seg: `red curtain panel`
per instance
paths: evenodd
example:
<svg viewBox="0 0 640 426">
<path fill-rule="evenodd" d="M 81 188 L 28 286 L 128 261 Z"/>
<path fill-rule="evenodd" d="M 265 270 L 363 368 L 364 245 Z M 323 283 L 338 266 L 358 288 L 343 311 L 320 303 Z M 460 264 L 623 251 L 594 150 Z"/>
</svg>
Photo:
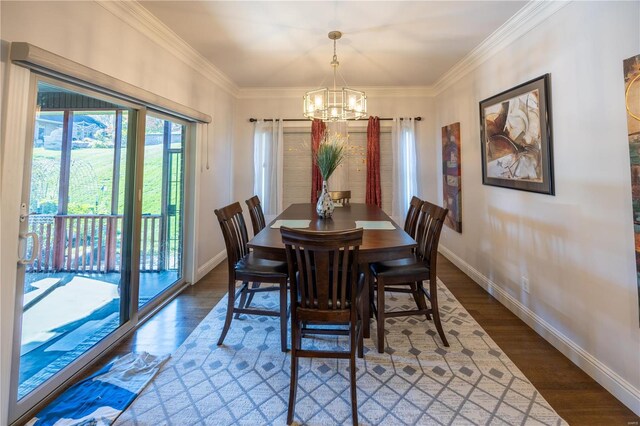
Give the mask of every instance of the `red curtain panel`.
<svg viewBox="0 0 640 426">
<path fill-rule="evenodd" d="M 380 126 L 379 117 L 369 116 L 367 132 L 367 165 L 366 188 L 366 204 L 376 205 L 380 208 L 382 203 L 381 198 L 380 167 Z"/>
<path fill-rule="evenodd" d="M 312 174 L 311 197 L 311 202 L 316 204 L 318 197 L 318 193 L 322 188 L 322 177 L 319 169 L 313 160 L 324 136 L 326 126 L 324 122 L 318 119 L 314 119 L 312 123 L 311 141 L 312 149 Z"/>
</svg>

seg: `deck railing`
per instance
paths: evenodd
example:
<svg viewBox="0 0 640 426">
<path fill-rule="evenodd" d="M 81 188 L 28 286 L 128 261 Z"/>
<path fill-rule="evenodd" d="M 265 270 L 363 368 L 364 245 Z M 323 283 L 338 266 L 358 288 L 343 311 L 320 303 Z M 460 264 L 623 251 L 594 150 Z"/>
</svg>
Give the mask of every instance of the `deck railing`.
<svg viewBox="0 0 640 426">
<path fill-rule="evenodd" d="M 123 215 L 29 215 L 29 230 L 38 234 L 40 241 L 40 251 L 36 254 L 34 263 L 27 267 L 27 272 L 55 272 L 64 271 L 87 272 L 109 272 L 120 271 L 122 261 L 123 231 Z M 143 215 L 141 224 L 142 236 L 141 245 L 140 272 L 165 270 L 164 259 L 165 244 L 162 237 L 162 215 Z"/>
</svg>

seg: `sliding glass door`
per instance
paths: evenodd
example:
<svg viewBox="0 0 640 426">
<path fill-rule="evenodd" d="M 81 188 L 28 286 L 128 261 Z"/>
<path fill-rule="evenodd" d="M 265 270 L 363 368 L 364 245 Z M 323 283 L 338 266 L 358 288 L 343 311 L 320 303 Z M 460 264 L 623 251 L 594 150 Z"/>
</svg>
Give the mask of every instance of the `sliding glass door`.
<svg viewBox="0 0 640 426">
<path fill-rule="evenodd" d="M 183 282 L 183 236 L 185 141 L 187 125 L 175 119 L 154 114 L 148 114 L 146 118 L 144 150 L 144 165 L 140 243 L 141 251 L 140 256 L 139 307 L 150 305 L 168 291 Z"/>
<path fill-rule="evenodd" d="M 18 265 L 11 385 L 10 420 L 16 420 L 113 344 L 136 324 L 140 316 L 148 314 L 175 293 L 184 282 L 185 164 L 190 124 L 173 117 L 148 112 L 146 108 L 67 83 L 34 75 L 32 79 L 33 105 L 32 131 L 25 152 L 20 232 L 20 261 Z"/>
<path fill-rule="evenodd" d="M 33 136 L 26 152 L 21 228 L 22 257 L 18 269 L 19 284 L 14 346 L 14 373 L 12 377 L 12 389 L 17 397 L 18 413 L 27 409 L 112 343 L 130 327 L 131 311 L 131 295 L 130 274 L 132 258 L 123 255 L 125 248 L 131 247 L 134 205 L 135 131 L 139 109 L 100 95 L 51 80 L 37 78 Z"/>
</svg>

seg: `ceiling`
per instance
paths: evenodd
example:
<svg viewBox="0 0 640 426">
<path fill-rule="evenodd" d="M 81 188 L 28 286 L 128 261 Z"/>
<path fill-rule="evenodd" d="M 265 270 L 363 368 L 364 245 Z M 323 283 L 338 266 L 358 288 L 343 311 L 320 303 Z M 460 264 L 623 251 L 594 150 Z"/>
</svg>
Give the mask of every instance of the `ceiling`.
<svg viewBox="0 0 640 426">
<path fill-rule="evenodd" d="M 342 76 L 350 86 L 431 86 L 446 72 L 526 4 L 521 1 L 428 1 L 420 2 L 388 1 L 382 2 L 352 1 L 311 2 L 246 1 L 139 1 L 142 5 L 240 87 L 314 87 L 331 83 L 331 61 L 333 46 L 326 34 L 332 30 L 343 31 L 343 38 L 338 41 L 337 52 Z"/>
</svg>

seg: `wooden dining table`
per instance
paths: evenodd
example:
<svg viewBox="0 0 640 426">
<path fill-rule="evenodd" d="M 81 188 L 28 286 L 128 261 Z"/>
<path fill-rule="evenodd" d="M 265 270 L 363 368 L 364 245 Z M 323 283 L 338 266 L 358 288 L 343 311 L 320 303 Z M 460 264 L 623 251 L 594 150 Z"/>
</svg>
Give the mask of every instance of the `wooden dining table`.
<svg viewBox="0 0 640 426">
<path fill-rule="evenodd" d="M 417 244 L 401 227 L 397 226 L 385 212 L 377 206 L 358 203 L 351 203 L 336 207 L 331 218 L 327 219 L 320 219 L 316 213 L 315 204 L 309 203 L 291 205 L 248 242 L 248 246 L 254 251 L 254 255 L 258 257 L 273 260 L 286 261 L 285 249 L 279 229 L 270 227 L 276 220 L 310 220 L 309 227 L 304 229 L 318 231 L 338 231 L 356 228 L 356 221 L 387 221 L 394 225 L 394 230 L 372 229 L 364 229 L 362 243 L 359 250 L 359 257 L 360 269 L 365 275 L 365 286 L 363 290 L 363 321 L 364 337 L 370 337 L 370 315 L 369 264 L 374 262 L 398 259 L 408 256 Z"/>
</svg>

